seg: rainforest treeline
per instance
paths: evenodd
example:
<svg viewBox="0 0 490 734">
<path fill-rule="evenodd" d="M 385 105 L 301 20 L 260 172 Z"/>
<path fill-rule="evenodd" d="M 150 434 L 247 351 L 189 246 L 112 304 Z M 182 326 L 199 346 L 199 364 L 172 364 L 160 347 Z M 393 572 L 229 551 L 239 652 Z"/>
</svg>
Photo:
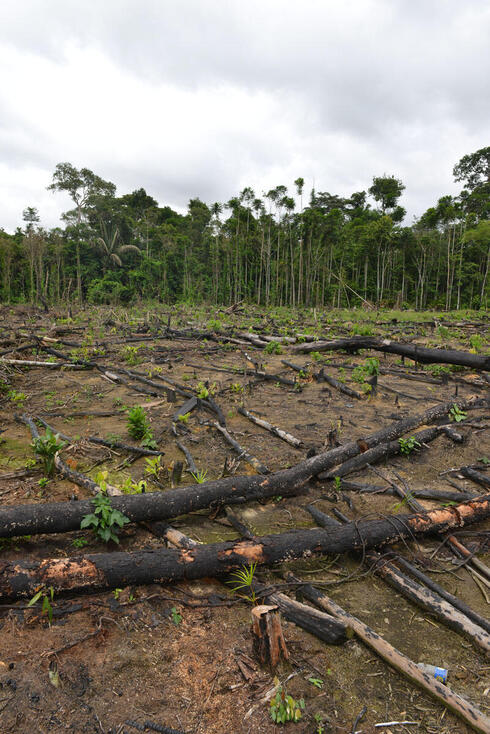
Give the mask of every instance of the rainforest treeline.
<svg viewBox="0 0 490 734">
<path fill-rule="evenodd" d="M 208 205 L 198 198 L 190 199 L 186 215 L 160 205 L 142 188 L 118 197 L 115 186 L 87 168 L 77 169 L 69 163 L 57 164 L 49 188 L 54 193 L 67 192 L 74 207 L 63 215 L 63 228 L 43 229 L 37 209 L 26 207 L 22 223 L 13 235 L 0 230 L 1 301 L 51 304 L 76 301 L 93 303 L 124 304 L 139 300 L 203 302 L 229 304 L 243 300 L 263 305 L 352 307 L 368 303 L 384 306 L 427 308 L 487 308 L 489 293 L 490 245 L 490 146 L 463 157 L 453 168 L 454 180 L 461 183 L 462 191 L 457 197 L 443 196 L 410 226 L 404 226 L 403 182 L 389 175 L 374 177 L 371 186 L 346 198 L 320 191 L 305 192 L 304 179 L 298 178 L 290 189 L 281 184 L 260 196 L 248 187 L 227 202 Z"/>
</svg>

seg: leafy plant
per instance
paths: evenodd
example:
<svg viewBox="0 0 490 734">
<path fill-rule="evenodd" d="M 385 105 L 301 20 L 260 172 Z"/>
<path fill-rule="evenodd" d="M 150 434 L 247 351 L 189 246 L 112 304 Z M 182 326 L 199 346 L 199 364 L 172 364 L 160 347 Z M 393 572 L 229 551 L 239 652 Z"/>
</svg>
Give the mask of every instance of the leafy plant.
<svg viewBox="0 0 490 734">
<path fill-rule="evenodd" d="M 77 538 L 72 541 L 72 545 L 77 548 L 81 548 L 88 544 L 87 540 L 83 538 Z"/>
<path fill-rule="evenodd" d="M 137 440 L 141 440 L 150 432 L 150 428 L 145 411 L 141 406 L 135 406 L 128 411 L 128 431 L 131 437 Z"/>
<path fill-rule="evenodd" d="M 483 346 L 483 340 L 480 334 L 475 334 L 470 337 L 469 342 L 471 347 L 473 351 L 478 352 L 480 351 Z"/>
<path fill-rule="evenodd" d="M 209 392 L 208 388 L 201 381 L 198 385 L 197 397 L 201 399 L 207 399 L 209 396 Z"/>
<path fill-rule="evenodd" d="M 415 449 L 420 447 L 422 445 L 415 439 L 414 435 L 406 439 L 400 437 L 398 440 L 400 448 L 400 453 L 408 456 Z"/>
<path fill-rule="evenodd" d="M 185 424 L 186 425 L 190 417 L 191 413 L 189 412 L 190 413 L 183 414 L 179 414 L 178 417 L 178 421 Z"/>
<path fill-rule="evenodd" d="M 175 606 L 171 608 L 171 612 L 172 622 L 177 626 L 181 623 L 182 619 L 182 615 L 178 613 L 177 609 Z"/>
<path fill-rule="evenodd" d="M 249 565 L 243 565 L 242 568 L 235 571 L 230 574 L 231 578 L 236 580 L 236 584 L 232 590 L 236 593 L 241 589 L 249 589 L 247 596 L 255 605 L 257 598 L 255 592 L 252 587 L 253 582 L 257 565 L 256 562 Z"/>
<path fill-rule="evenodd" d="M 21 404 L 26 400 L 26 397 L 25 393 L 19 392 L 14 389 L 12 389 L 7 392 L 7 396 L 9 400 L 16 403 Z"/>
<path fill-rule="evenodd" d="M 282 354 L 283 350 L 281 344 L 275 341 L 270 341 L 264 349 L 264 353 L 269 354 L 278 354 L 276 355 Z"/>
<path fill-rule="evenodd" d="M 136 482 L 131 479 L 131 477 L 127 477 L 121 486 L 121 491 L 126 494 L 140 494 L 146 492 L 146 482 L 143 480 Z"/>
<path fill-rule="evenodd" d="M 80 527 L 82 529 L 90 527 L 97 536 L 106 543 L 111 540 L 116 543 L 120 542 L 116 532 L 127 523 L 131 521 L 117 509 L 112 508 L 110 498 L 104 494 L 100 493 L 91 501 L 94 508 L 94 512 L 83 517 Z"/>
<path fill-rule="evenodd" d="M 133 366 L 140 364 L 141 360 L 138 355 L 139 347 L 132 346 L 127 344 L 123 349 L 123 357 L 128 365 Z"/>
<path fill-rule="evenodd" d="M 213 396 L 216 394 L 217 387 L 215 381 L 210 385 L 206 386 L 203 382 L 199 382 L 197 390 L 197 397 L 201 399 L 207 399 L 210 395 Z"/>
<path fill-rule="evenodd" d="M 313 677 L 311 677 L 307 679 L 311 684 L 320 689 L 322 689 L 323 685 L 324 685 L 324 681 L 321 679 Z"/>
<path fill-rule="evenodd" d="M 340 491 L 341 489 L 341 480 L 340 476 L 335 476 L 334 479 L 334 488 L 336 491 Z"/>
<path fill-rule="evenodd" d="M 31 446 L 41 461 L 44 471 L 49 477 L 53 476 L 55 467 L 54 459 L 57 452 L 63 448 L 67 443 L 60 439 L 59 434 L 54 434 L 50 428 L 47 428 L 44 436 L 39 436 L 32 441 Z"/>
<path fill-rule="evenodd" d="M 145 465 L 144 469 L 145 473 L 157 479 L 158 479 L 159 475 L 163 468 L 162 463 L 162 458 L 160 455 L 153 457 L 145 457 Z"/>
<path fill-rule="evenodd" d="M 51 625 L 53 615 L 52 602 L 54 598 L 54 588 L 51 586 L 47 588 L 43 586 L 30 600 L 27 605 L 27 607 L 31 607 L 41 599 L 42 599 L 41 615 L 47 615 L 49 625 Z"/>
<path fill-rule="evenodd" d="M 244 389 L 243 385 L 239 383 L 232 383 L 230 387 L 232 393 L 239 394 L 243 393 Z"/>
<path fill-rule="evenodd" d="M 200 484 L 205 482 L 207 475 L 207 470 L 199 470 L 191 473 L 196 482 L 196 483 Z"/>
<path fill-rule="evenodd" d="M 136 440 L 141 440 L 141 444 L 143 447 L 155 450 L 158 448 L 152 432 L 144 409 L 140 406 L 135 406 L 128 411 L 128 433 Z"/>
<path fill-rule="evenodd" d="M 290 721 L 297 723 L 302 716 L 302 712 L 305 708 L 304 698 L 297 701 L 291 696 L 286 693 L 282 686 L 279 686 L 275 696 L 272 700 L 270 706 L 270 715 L 273 721 L 277 724 L 283 724 Z"/>
<path fill-rule="evenodd" d="M 37 483 L 42 488 L 40 489 L 44 489 L 46 487 L 50 480 L 48 478 L 44 477 L 40 479 L 39 479 Z"/>
<path fill-rule="evenodd" d="M 448 416 L 451 421 L 457 422 L 461 422 L 467 418 L 467 413 L 459 408 L 457 404 L 452 404 L 454 405 L 450 408 Z"/>
</svg>

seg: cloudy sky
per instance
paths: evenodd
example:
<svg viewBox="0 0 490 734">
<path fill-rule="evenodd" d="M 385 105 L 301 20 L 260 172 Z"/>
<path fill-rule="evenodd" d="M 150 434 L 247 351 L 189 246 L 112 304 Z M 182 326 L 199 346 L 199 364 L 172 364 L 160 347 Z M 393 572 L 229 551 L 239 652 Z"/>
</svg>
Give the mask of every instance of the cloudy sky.
<svg viewBox="0 0 490 734">
<path fill-rule="evenodd" d="M 22 210 L 28 205 L 38 207 L 44 226 L 56 226 L 69 201 L 46 190 L 56 163 L 63 161 L 89 168 L 117 185 L 119 195 L 143 187 L 161 203 L 184 211 L 189 198 L 197 196 L 209 203 L 227 200 L 249 184 L 259 194 L 280 183 L 293 188 L 294 178 L 305 177 L 306 187 L 346 195 L 370 186 L 373 175 L 394 174 L 407 185 L 402 203 L 411 217 L 420 214 L 442 194 L 460 191 L 452 180 L 452 167 L 463 155 L 489 145 L 490 95 L 490 2 L 486 0 L 285 0 L 51 0 L 1 0 L 0 11 L 0 227 L 12 232 L 21 221 Z"/>
</svg>

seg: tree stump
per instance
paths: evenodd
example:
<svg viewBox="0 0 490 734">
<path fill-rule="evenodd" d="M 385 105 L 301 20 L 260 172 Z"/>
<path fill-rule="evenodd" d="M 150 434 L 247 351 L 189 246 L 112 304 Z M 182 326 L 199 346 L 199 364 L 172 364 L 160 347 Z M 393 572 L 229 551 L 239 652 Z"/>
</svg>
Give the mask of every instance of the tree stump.
<svg viewBox="0 0 490 734">
<path fill-rule="evenodd" d="M 252 628 L 254 652 L 261 664 L 269 664 L 272 669 L 276 667 L 281 657 L 285 660 L 289 660 L 289 655 L 283 635 L 280 614 L 277 606 L 263 605 L 259 605 L 252 608 Z"/>
</svg>

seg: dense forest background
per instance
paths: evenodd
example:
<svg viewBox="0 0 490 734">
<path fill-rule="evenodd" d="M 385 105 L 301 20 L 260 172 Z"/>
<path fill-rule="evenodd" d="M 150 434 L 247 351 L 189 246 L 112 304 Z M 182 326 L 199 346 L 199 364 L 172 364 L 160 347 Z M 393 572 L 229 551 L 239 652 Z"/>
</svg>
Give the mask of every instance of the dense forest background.
<svg viewBox="0 0 490 734">
<path fill-rule="evenodd" d="M 405 211 L 400 203 L 405 186 L 393 176 L 374 177 L 369 189 L 344 198 L 332 193 L 313 190 L 306 195 L 303 178 L 296 179 L 292 190 L 281 184 L 259 197 L 248 187 L 225 203 L 206 204 L 198 198 L 190 200 L 186 214 L 179 214 L 167 206 L 161 206 L 142 188 L 118 198 L 115 186 L 86 168 L 78 170 L 69 163 L 57 164 L 49 189 L 70 194 L 74 208 L 63 215 L 64 227 L 46 230 L 41 227 L 39 214 L 34 207 L 25 208 L 22 224 L 12 236 L 0 229 L 0 297 L 3 302 L 37 302 L 52 303 L 77 300 L 92 303 L 124 304 L 138 300 L 205 302 L 227 304 L 243 300 L 263 305 L 349 307 L 367 302 L 383 306 L 450 309 L 457 308 L 487 308 L 489 295 L 490 243 L 490 146 L 463 157 L 452 171 L 463 190 L 457 197 L 443 196 L 411 226 L 403 226 Z"/>
</svg>

